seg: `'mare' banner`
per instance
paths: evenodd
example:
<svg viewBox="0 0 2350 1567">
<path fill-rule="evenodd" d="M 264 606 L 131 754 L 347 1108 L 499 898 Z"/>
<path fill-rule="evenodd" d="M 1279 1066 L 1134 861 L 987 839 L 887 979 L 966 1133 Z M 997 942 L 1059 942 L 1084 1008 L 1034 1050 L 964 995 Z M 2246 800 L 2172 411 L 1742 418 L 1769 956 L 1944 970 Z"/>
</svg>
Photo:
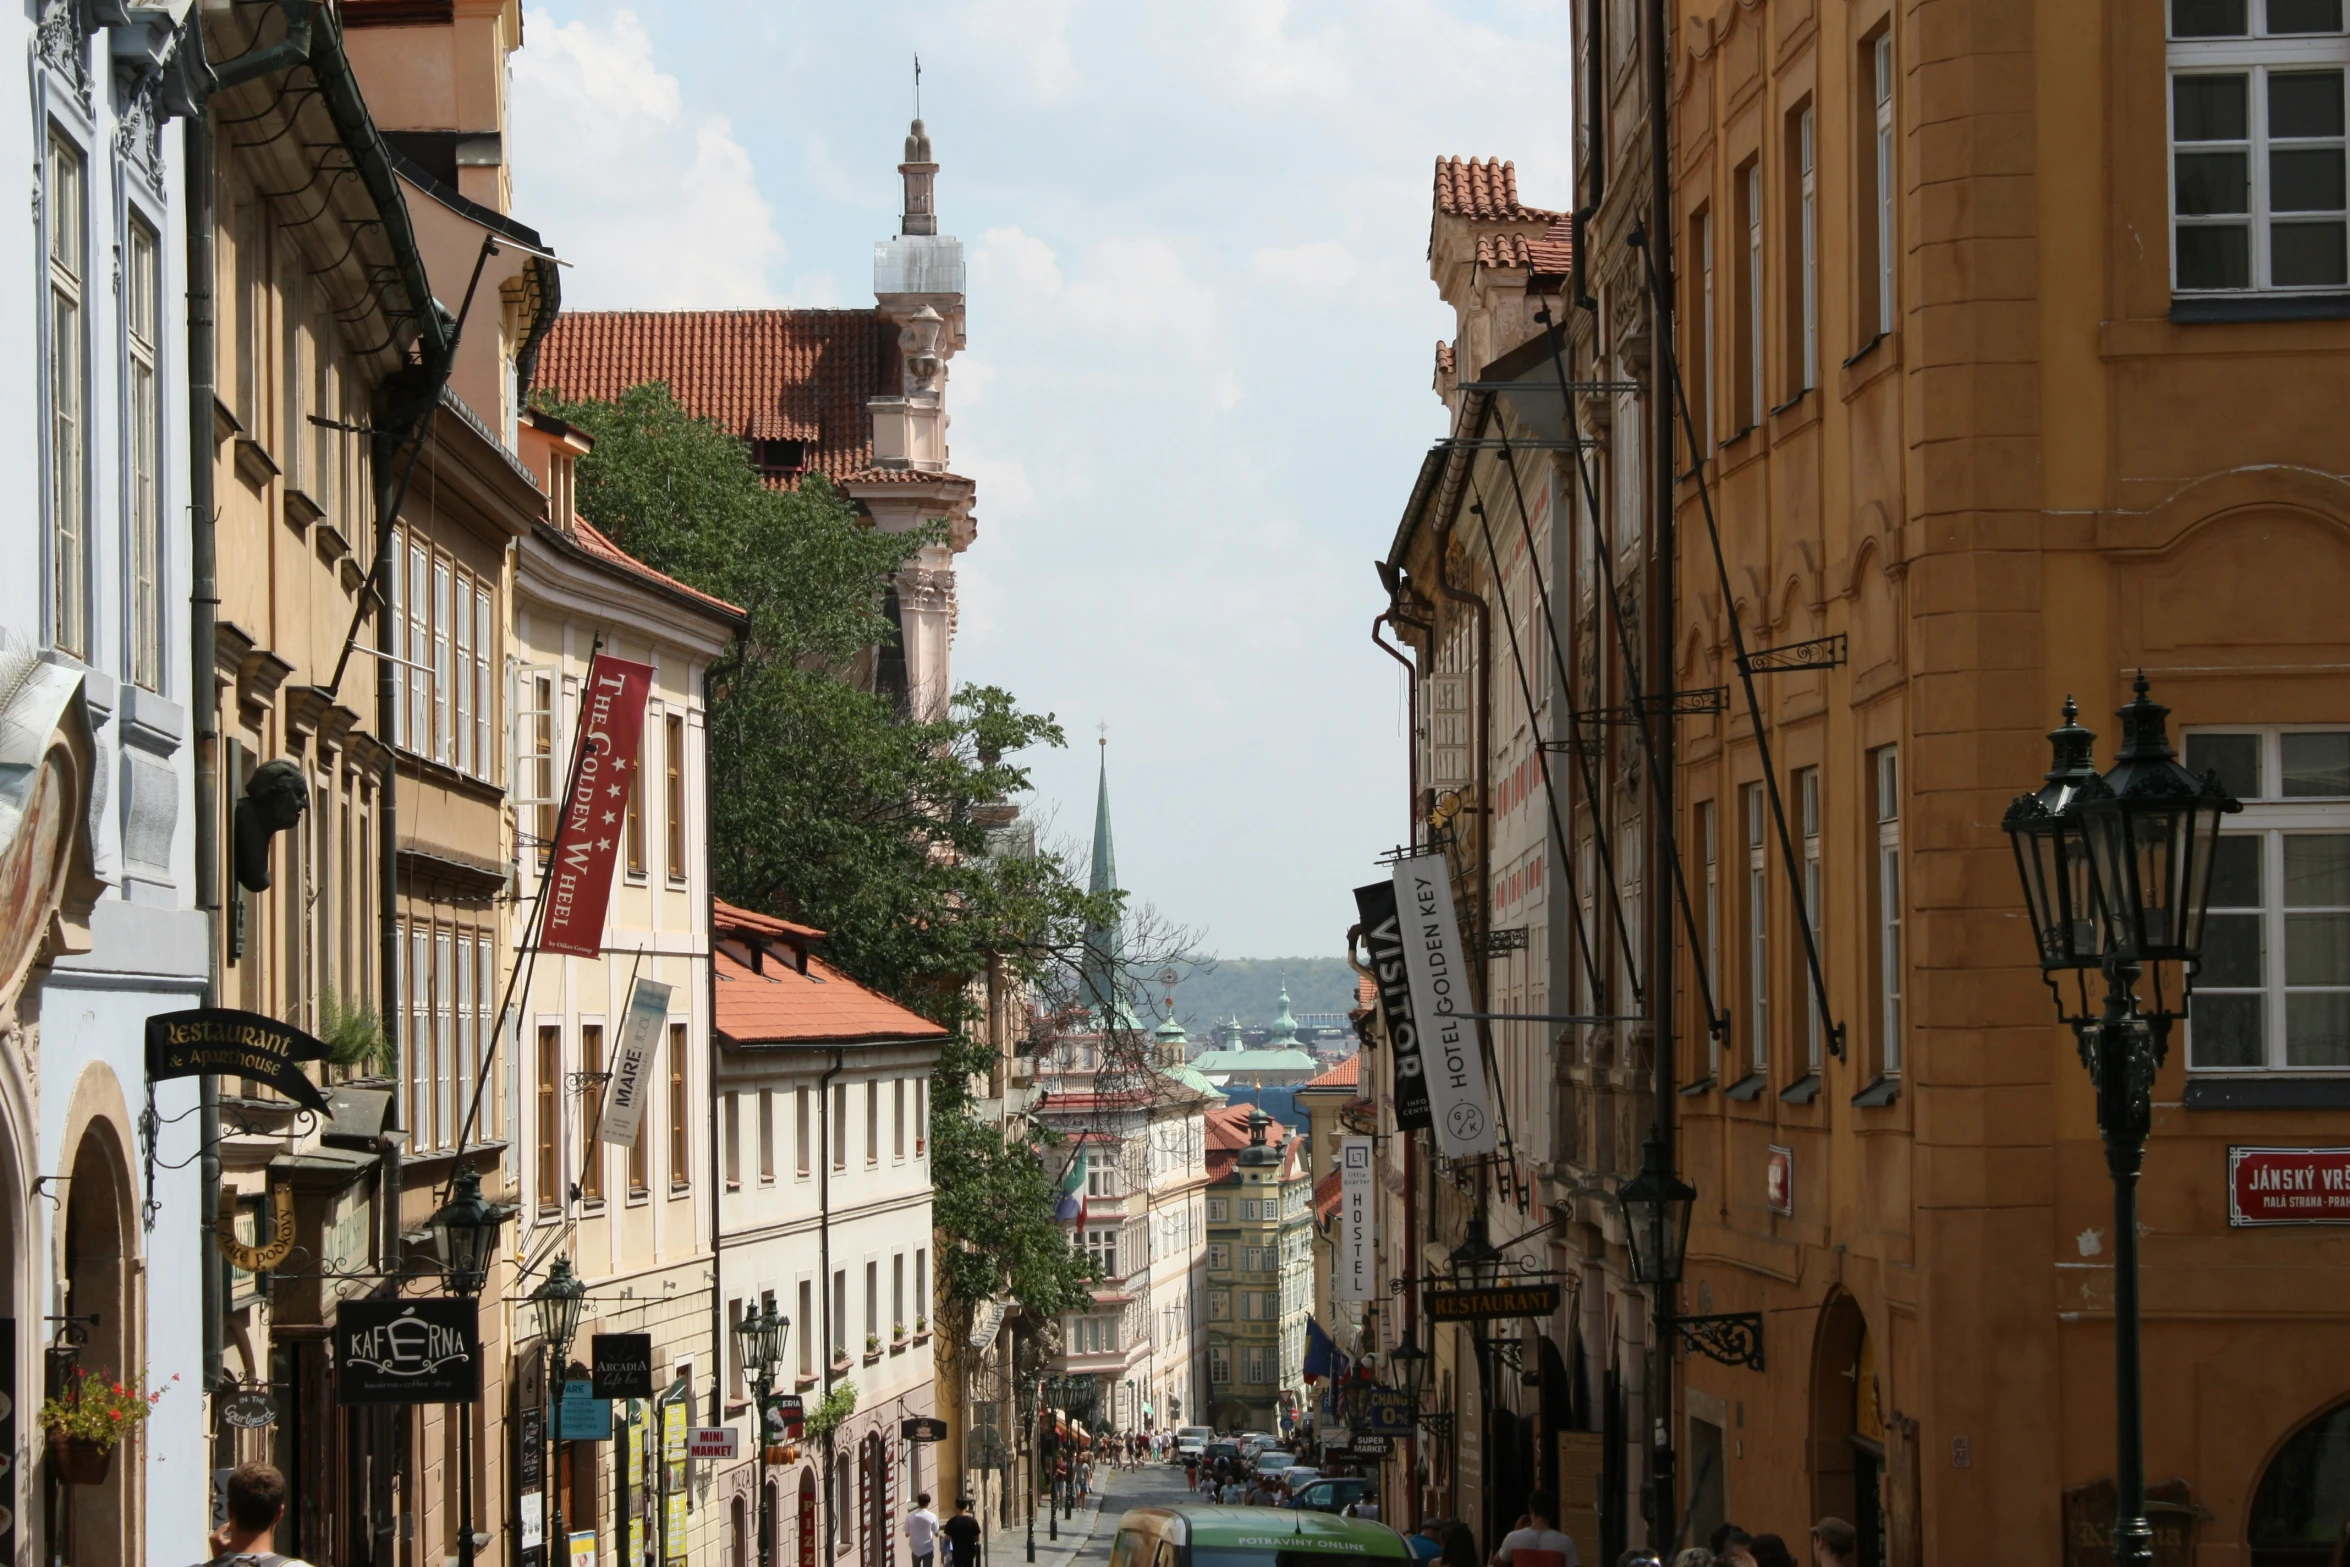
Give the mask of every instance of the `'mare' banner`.
<svg viewBox="0 0 2350 1567">
<path fill-rule="evenodd" d="M 654 671 L 651 666 L 599 655 L 591 664 L 568 796 L 561 804 L 562 813 L 549 863 L 546 907 L 538 946 L 543 951 L 593 957 L 599 954 L 614 869 L 622 836 L 630 787 L 639 764 L 646 702 Z"/>
</svg>

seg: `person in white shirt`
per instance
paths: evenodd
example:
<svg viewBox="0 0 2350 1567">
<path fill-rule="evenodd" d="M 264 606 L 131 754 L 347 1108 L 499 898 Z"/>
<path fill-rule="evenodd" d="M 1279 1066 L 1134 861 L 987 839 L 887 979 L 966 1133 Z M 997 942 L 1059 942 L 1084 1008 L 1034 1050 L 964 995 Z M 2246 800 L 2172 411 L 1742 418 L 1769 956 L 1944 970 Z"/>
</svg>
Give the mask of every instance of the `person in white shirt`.
<svg viewBox="0 0 2350 1567">
<path fill-rule="evenodd" d="M 1578 1551 L 1572 1538 L 1556 1529 L 1557 1504 L 1555 1498 L 1545 1493 L 1536 1493 L 1528 1502 L 1530 1526 L 1512 1531 L 1504 1538 L 1491 1560 L 1500 1567 L 1581 1567 Z"/>
<path fill-rule="evenodd" d="M 932 1509 L 930 1493 L 919 1493 L 916 1508 L 906 1519 L 903 1531 L 908 1541 L 914 1567 L 934 1567 L 936 1549 L 942 1522 Z"/>
</svg>

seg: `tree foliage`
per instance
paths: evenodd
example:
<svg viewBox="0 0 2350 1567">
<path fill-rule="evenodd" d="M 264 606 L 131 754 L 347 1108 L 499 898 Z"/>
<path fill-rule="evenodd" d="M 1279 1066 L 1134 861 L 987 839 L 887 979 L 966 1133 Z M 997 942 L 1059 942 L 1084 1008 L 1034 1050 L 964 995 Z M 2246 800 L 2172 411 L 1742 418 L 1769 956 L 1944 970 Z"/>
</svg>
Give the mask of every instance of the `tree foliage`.
<svg viewBox="0 0 2350 1567">
<path fill-rule="evenodd" d="M 1015 984 L 1039 977 L 1080 947 L 1086 925 L 1117 913 L 1079 888 L 1063 855 L 999 843 L 1000 804 L 1030 787 L 1020 753 L 1065 741 L 1052 716 L 1023 711 L 1008 691 L 979 685 L 956 691 L 945 715 L 921 720 L 859 679 L 873 648 L 897 636 L 882 608 L 891 579 L 933 535 L 881 534 L 819 475 L 786 492 L 762 484 L 740 439 L 680 408 L 665 384 L 647 383 L 608 403 L 541 396 L 541 406 L 595 438 L 576 475 L 579 513 L 648 565 L 744 609 L 748 623 L 708 676 L 712 875 L 720 897 L 823 928 L 826 961 L 951 1030 L 933 1086 L 931 1136 L 940 1288 L 964 1306 L 1007 1292 L 1048 1317 L 1082 1303 L 1092 1270 L 1052 1220 L 1053 1184 L 1037 1146 L 1009 1142 L 979 1117 L 971 1077 L 993 1065 L 970 988 L 990 967 Z"/>
</svg>

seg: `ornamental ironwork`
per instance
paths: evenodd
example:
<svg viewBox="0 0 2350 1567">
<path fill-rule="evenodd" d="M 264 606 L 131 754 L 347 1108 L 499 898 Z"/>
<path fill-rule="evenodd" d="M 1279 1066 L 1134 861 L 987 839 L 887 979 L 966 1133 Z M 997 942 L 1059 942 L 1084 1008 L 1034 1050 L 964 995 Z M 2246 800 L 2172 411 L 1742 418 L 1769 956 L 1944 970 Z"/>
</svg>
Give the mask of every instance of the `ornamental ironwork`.
<svg viewBox="0 0 2350 1567">
<path fill-rule="evenodd" d="M 1763 1316 L 1759 1312 L 1675 1316 L 1667 1320 L 1687 1350 L 1698 1352 L 1721 1364 L 1744 1367 L 1761 1373 L 1764 1368 Z"/>
<path fill-rule="evenodd" d="M 1841 667 L 1848 661 L 1847 634 L 1839 632 L 1779 647 L 1750 651 L 1739 660 L 1742 672 L 1749 674 L 1820 670 Z"/>
</svg>

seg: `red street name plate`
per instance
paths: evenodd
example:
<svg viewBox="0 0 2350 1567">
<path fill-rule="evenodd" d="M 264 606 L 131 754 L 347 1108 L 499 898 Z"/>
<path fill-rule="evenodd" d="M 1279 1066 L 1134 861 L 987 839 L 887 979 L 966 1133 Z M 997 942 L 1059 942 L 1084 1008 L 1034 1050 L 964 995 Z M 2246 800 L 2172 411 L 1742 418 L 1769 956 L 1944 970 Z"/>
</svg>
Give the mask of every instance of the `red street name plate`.
<svg viewBox="0 0 2350 1567">
<path fill-rule="evenodd" d="M 2292 1224 L 2350 1223 L 2350 1148 L 2296 1148 L 2233 1147 L 2229 1148 L 2229 1224 L 2234 1227 Z"/>
<path fill-rule="evenodd" d="M 571 772 L 571 793 L 561 804 L 562 814 L 545 874 L 550 878 L 538 943 L 541 951 L 592 957 L 599 955 L 611 885 L 623 831 L 629 788 L 639 763 L 646 701 L 654 671 L 651 666 L 600 655 L 591 663 Z"/>
</svg>

